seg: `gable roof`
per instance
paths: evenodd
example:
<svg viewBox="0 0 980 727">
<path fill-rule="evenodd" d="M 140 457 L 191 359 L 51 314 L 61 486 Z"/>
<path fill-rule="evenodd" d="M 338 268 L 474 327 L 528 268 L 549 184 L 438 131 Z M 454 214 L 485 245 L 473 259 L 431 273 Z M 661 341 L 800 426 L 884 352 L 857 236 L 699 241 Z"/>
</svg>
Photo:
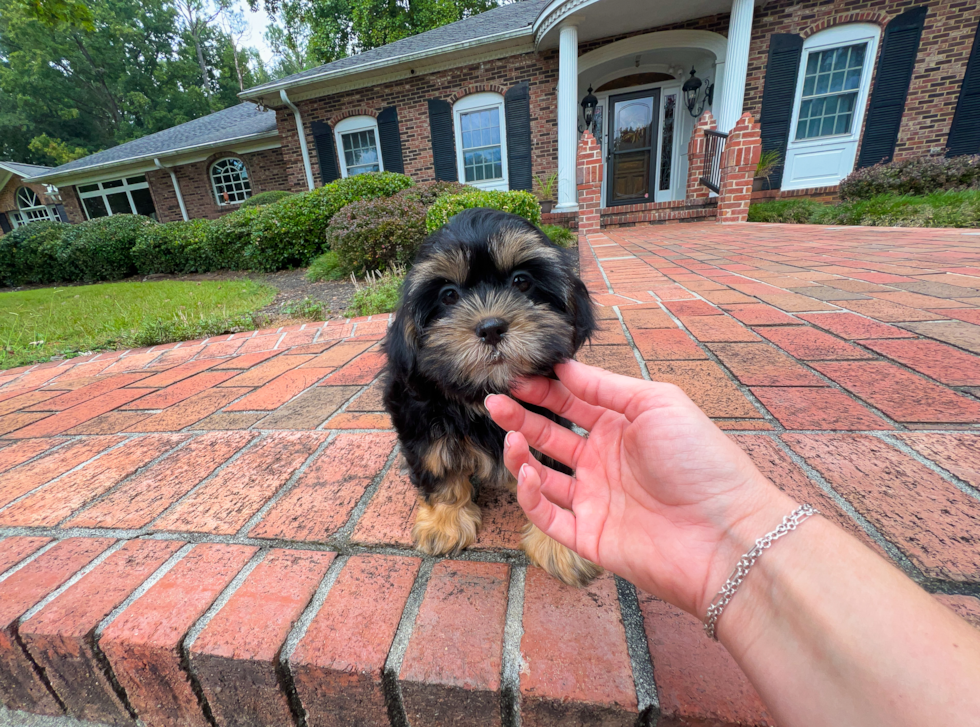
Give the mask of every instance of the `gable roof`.
<svg viewBox="0 0 980 727">
<path fill-rule="evenodd" d="M 277 133 L 275 112 L 259 110 L 254 104 L 245 102 L 179 125 L 105 150 L 60 166 L 38 175 L 39 179 L 51 178 L 126 162 L 162 157 L 203 147 L 214 146 L 261 135 Z"/>
<path fill-rule="evenodd" d="M 0 169 L 7 171 L 23 178 L 29 178 L 34 175 L 49 171 L 51 167 L 30 164 L 10 161 L 0 161 Z"/>
<path fill-rule="evenodd" d="M 468 43 L 474 45 L 488 43 L 515 36 L 533 36 L 532 25 L 540 13 L 551 0 L 517 0 L 519 1 L 477 14 L 447 25 L 311 69 L 271 82 L 251 88 L 238 95 L 242 98 L 255 98 L 271 91 L 288 88 L 327 77 L 332 77 L 365 70 L 365 66 L 387 65 L 415 57 L 423 57 L 447 51 L 458 45 Z"/>
</svg>

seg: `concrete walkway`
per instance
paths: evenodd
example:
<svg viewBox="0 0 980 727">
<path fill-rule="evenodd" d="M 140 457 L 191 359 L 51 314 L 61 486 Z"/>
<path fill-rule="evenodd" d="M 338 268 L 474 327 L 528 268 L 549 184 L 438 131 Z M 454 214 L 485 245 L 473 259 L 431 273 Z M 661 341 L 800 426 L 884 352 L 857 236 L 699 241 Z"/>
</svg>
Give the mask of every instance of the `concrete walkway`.
<svg viewBox="0 0 980 727">
<path fill-rule="evenodd" d="M 147 725 L 592 725 L 631 725 L 661 714 L 661 724 L 771 725 L 772 721 L 752 688 L 721 647 L 704 639 L 698 621 L 608 575 L 582 591 L 565 587 L 525 562 L 517 547 L 523 517 L 508 492 L 483 491 L 484 525 L 476 546 L 456 559 L 420 558 L 410 547 L 414 490 L 394 464 L 397 449 L 377 383 L 387 316 L 238 334 L 0 372 L 0 696 L 9 709 L 123 725 L 138 717 Z M 974 232 L 761 225 L 688 224 L 620 229 L 581 241 L 582 275 L 602 306 L 603 331 L 579 358 L 621 373 L 677 383 L 786 491 L 815 505 L 980 627 L 980 286 L 980 235 Z"/>
</svg>

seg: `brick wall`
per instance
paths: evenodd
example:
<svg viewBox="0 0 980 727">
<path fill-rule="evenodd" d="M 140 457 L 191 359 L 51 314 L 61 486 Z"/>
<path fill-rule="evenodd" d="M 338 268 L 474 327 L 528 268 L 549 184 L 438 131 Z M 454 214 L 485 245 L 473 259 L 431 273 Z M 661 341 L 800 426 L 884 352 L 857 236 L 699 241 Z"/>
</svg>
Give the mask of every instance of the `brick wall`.
<svg viewBox="0 0 980 727">
<path fill-rule="evenodd" d="M 21 176 L 13 175 L 0 192 L 0 212 L 16 211 L 18 208 L 16 197 L 17 192 L 20 188 L 25 186 L 33 190 L 39 197 L 43 204 L 57 204 L 57 198 L 46 193 L 46 188 L 44 184 L 25 184 Z"/>
<path fill-rule="evenodd" d="M 309 127 L 313 121 L 332 122 L 351 109 L 362 109 L 376 114 L 388 106 L 397 106 L 405 173 L 420 182 L 434 179 L 427 101 L 432 98 L 451 101 L 483 86 L 496 86 L 503 90 L 523 81 L 529 82 L 532 144 L 532 168 L 535 175 L 546 176 L 557 170 L 557 113 L 556 108 L 557 54 L 553 51 L 522 54 L 305 101 L 297 102 L 303 116 L 316 184 L 320 184 L 319 166 Z M 294 186 L 305 188 L 304 172 L 293 112 L 280 110 L 277 114 L 284 160 L 288 167 L 289 178 Z"/>
</svg>

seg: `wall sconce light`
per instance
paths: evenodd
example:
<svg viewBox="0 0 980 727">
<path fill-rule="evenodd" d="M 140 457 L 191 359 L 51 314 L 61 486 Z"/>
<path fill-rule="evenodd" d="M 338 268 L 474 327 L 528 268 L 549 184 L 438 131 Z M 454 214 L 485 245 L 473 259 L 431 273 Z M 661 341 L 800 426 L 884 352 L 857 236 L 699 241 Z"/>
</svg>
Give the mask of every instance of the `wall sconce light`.
<svg viewBox="0 0 980 727">
<path fill-rule="evenodd" d="M 581 102 L 586 129 L 591 131 L 594 135 L 595 131 L 593 125 L 595 114 L 595 110 L 598 104 L 598 100 L 593 94 L 593 90 L 590 84 L 586 97 Z"/>
<path fill-rule="evenodd" d="M 704 82 L 696 76 L 693 66 L 690 72 L 691 76 L 683 85 L 682 89 L 689 112 L 693 118 L 698 118 L 704 110 L 705 105 L 712 105 L 713 91 L 714 85 L 707 78 Z"/>
</svg>

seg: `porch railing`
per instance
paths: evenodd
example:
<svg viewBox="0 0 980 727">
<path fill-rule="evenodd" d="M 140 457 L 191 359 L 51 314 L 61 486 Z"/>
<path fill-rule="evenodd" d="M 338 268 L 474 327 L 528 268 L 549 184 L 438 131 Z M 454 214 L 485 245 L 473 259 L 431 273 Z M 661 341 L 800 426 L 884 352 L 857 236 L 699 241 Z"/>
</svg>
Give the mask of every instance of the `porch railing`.
<svg viewBox="0 0 980 727">
<path fill-rule="evenodd" d="M 709 129 L 704 130 L 705 138 L 705 149 L 703 170 L 700 183 L 716 194 L 720 194 L 720 164 L 728 134 Z"/>
</svg>

